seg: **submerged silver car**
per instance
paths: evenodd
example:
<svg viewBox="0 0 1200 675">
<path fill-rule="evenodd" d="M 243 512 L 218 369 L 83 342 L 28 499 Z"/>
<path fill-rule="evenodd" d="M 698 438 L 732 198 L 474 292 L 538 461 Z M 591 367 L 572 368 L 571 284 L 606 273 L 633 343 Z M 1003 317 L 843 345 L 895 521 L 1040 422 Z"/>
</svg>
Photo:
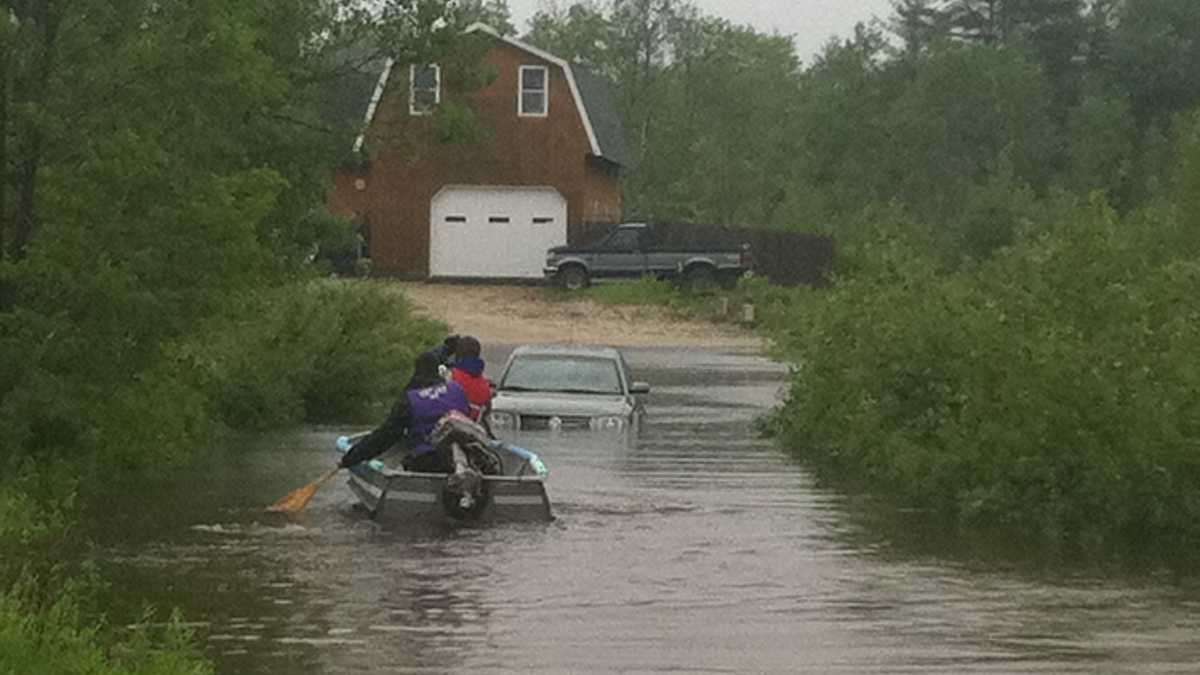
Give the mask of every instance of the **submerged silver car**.
<svg viewBox="0 0 1200 675">
<path fill-rule="evenodd" d="M 606 432 L 636 432 L 644 408 L 635 395 L 650 393 L 649 385 L 631 380 L 629 369 L 622 355 L 617 349 L 608 347 L 552 346 L 522 346 L 513 351 L 497 383 L 487 420 L 492 432 L 502 438 L 505 432 L 546 430 L 553 431 L 584 430 Z"/>
</svg>

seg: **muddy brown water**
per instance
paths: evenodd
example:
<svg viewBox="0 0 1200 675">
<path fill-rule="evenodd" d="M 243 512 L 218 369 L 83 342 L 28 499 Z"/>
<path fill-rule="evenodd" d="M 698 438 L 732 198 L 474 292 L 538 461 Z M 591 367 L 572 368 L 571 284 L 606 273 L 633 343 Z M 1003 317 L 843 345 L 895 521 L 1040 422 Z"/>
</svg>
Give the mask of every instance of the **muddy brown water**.
<svg viewBox="0 0 1200 675">
<path fill-rule="evenodd" d="M 1115 578 L 1066 565 L 1033 571 L 924 544 L 919 534 L 873 526 L 851 499 L 820 486 L 798 462 L 753 433 L 753 420 L 777 402 L 787 370 L 751 353 L 665 349 L 625 349 L 637 377 L 653 384 L 644 427 L 635 448 L 586 435 L 526 435 L 520 442 L 542 454 L 551 471 L 550 491 L 557 517 L 553 523 L 464 527 L 380 524 L 365 517 L 342 481 L 327 486 L 298 518 L 264 513 L 262 506 L 330 466 L 332 440 L 347 428 L 308 429 L 256 439 L 242 447 L 214 451 L 212 467 L 116 501 L 96 532 L 104 574 L 112 582 L 108 610 L 118 626 L 138 620 L 145 605 L 181 609 L 204 653 L 225 673 L 1200 673 L 1200 593 L 1152 575 Z M 490 374 L 505 350 L 491 349 Z"/>
</svg>

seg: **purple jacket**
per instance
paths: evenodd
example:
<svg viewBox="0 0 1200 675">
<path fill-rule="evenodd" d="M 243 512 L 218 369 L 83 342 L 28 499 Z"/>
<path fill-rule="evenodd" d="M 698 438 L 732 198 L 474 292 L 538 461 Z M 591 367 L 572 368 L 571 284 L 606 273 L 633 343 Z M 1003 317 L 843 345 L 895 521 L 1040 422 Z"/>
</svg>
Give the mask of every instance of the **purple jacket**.
<svg viewBox="0 0 1200 675">
<path fill-rule="evenodd" d="M 434 450 L 429 438 L 437 423 L 445 414 L 456 410 L 466 415 L 470 415 L 470 405 L 465 391 L 456 381 L 436 384 L 426 388 L 406 391 L 410 417 L 407 436 L 410 456 L 425 454 Z"/>
</svg>

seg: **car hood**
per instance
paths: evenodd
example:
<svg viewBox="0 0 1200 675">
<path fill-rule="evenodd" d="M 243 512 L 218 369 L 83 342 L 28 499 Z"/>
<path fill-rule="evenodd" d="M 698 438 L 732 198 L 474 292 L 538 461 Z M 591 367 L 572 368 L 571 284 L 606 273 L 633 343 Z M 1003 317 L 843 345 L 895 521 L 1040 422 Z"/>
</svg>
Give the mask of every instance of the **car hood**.
<svg viewBox="0 0 1200 675">
<path fill-rule="evenodd" d="M 625 397 L 618 395 L 595 395 L 561 394 L 541 392 L 522 392 L 496 391 L 491 404 L 492 410 L 522 414 L 572 416 L 626 415 L 631 411 L 632 407 Z"/>
<path fill-rule="evenodd" d="M 558 246 L 547 249 L 547 253 L 550 255 L 566 255 L 591 253 L 595 251 L 594 247 L 580 246 Z"/>
</svg>

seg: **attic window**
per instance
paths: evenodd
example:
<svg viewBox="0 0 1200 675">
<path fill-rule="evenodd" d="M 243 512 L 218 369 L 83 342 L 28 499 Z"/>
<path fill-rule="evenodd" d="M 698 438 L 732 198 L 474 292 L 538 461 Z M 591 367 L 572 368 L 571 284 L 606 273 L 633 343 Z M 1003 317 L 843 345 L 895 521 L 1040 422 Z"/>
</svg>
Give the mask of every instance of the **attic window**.
<svg viewBox="0 0 1200 675">
<path fill-rule="evenodd" d="M 548 113 L 548 68 L 544 66 L 520 66 L 519 116 L 538 116 L 545 117 Z"/>
<path fill-rule="evenodd" d="M 440 67 L 436 64 L 421 66 L 413 64 L 410 68 L 410 115 L 427 115 L 432 113 L 440 100 Z"/>
</svg>

